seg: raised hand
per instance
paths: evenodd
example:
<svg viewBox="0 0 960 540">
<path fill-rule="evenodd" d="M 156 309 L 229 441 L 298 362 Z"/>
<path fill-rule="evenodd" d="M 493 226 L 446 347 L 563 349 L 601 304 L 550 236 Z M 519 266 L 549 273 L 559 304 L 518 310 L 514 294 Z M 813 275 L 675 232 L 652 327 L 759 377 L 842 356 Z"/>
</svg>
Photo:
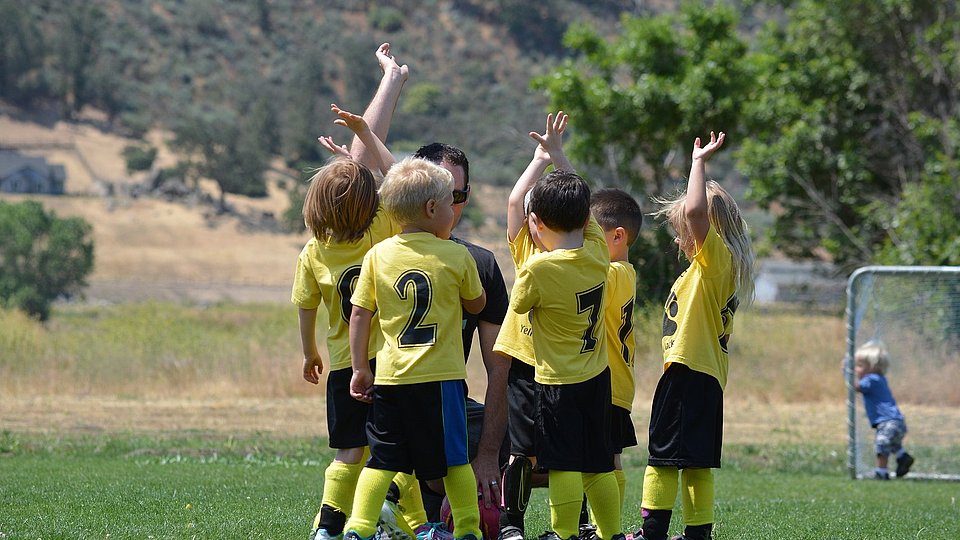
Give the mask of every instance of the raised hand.
<svg viewBox="0 0 960 540">
<path fill-rule="evenodd" d="M 406 80 L 410 71 L 406 64 L 400 65 L 397 63 L 391 51 L 391 47 L 389 43 L 382 43 L 376 51 L 376 56 L 381 69 L 384 75 L 390 74 L 395 75 L 399 75 L 402 80 Z"/>
<path fill-rule="evenodd" d="M 701 147 L 701 140 L 699 136 L 695 140 L 692 155 L 692 160 L 700 160 L 707 161 L 713 154 L 717 150 L 721 147 L 725 139 L 725 132 L 720 132 L 718 137 L 712 130 L 710 133 L 710 142 L 705 146 Z"/>
<path fill-rule="evenodd" d="M 331 104 L 330 109 L 335 114 L 340 117 L 333 121 L 335 125 L 346 127 L 359 136 L 364 132 L 370 130 L 366 122 L 362 116 L 341 109 L 335 104 Z"/>
<path fill-rule="evenodd" d="M 318 142 L 326 149 L 334 155 L 339 155 L 347 157 L 352 157 L 346 145 L 337 145 L 331 136 L 318 136 Z"/>
<path fill-rule="evenodd" d="M 547 116 L 545 132 L 542 135 L 535 132 L 530 132 L 529 136 L 539 143 L 534 155 L 534 159 L 543 159 L 550 160 L 556 169 L 574 170 L 572 166 L 568 161 L 563 151 L 562 142 L 562 136 L 567 126 L 569 116 L 562 111 L 557 111 L 555 118 L 552 113 Z"/>
</svg>

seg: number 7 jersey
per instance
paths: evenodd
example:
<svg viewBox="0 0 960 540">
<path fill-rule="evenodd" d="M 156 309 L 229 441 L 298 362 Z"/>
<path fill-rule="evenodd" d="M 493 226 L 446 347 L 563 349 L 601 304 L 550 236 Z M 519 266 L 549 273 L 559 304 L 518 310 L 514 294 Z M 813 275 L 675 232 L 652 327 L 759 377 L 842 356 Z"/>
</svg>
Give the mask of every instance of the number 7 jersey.
<svg viewBox="0 0 960 540">
<path fill-rule="evenodd" d="M 535 380 L 540 383 L 554 385 L 579 383 L 590 379 L 601 373 L 608 365 L 606 351 L 604 313 L 606 307 L 605 286 L 609 264 L 609 256 L 603 231 L 592 217 L 584 232 L 583 247 L 535 253 L 521 264 L 512 291 L 510 308 L 518 314 L 531 313 L 535 362 Z"/>
</svg>

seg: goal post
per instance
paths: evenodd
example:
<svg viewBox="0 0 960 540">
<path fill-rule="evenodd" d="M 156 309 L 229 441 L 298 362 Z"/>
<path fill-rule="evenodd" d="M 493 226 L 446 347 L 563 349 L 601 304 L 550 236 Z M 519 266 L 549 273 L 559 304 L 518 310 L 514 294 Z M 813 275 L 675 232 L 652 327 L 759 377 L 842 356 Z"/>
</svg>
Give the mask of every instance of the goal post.
<svg viewBox="0 0 960 540">
<path fill-rule="evenodd" d="M 887 374 L 894 397 L 905 416 L 908 432 L 903 445 L 916 459 L 908 477 L 915 478 L 960 480 L 960 266 L 943 267 L 907 266 L 868 266 L 857 269 L 848 279 L 846 317 L 847 332 L 844 374 L 847 389 L 848 471 L 851 478 L 872 478 L 876 462 L 873 439 L 874 433 L 866 418 L 861 398 L 854 389 L 854 352 L 869 340 L 880 340 L 889 352 L 891 361 Z M 891 456 L 889 469 L 896 470 L 895 458 Z"/>
</svg>

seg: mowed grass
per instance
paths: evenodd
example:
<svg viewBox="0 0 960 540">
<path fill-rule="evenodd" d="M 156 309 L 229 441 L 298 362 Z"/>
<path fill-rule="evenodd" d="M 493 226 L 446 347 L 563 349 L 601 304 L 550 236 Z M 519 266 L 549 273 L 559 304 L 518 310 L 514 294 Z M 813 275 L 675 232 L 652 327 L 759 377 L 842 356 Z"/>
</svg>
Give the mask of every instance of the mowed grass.
<svg viewBox="0 0 960 540">
<path fill-rule="evenodd" d="M 0 437 L 0 538 L 52 539 L 57 538 L 237 538 L 276 539 L 305 538 L 320 498 L 323 472 L 332 455 L 321 439 L 212 438 L 199 434 L 159 439 L 120 434 L 67 438 L 5 434 Z M 851 481 L 845 477 L 840 449 L 813 445 L 773 445 L 766 447 L 731 445 L 725 451 L 725 467 L 716 472 L 716 539 L 888 539 L 957 538 L 960 534 L 960 484 L 912 481 Z M 644 456 L 638 449 L 624 457 L 628 483 L 623 524 L 628 531 L 638 526 Z M 527 537 L 532 539 L 549 527 L 545 488 L 535 490 L 527 520 Z M 672 531 L 681 532 L 680 512 L 675 512 Z"/>
</svg>

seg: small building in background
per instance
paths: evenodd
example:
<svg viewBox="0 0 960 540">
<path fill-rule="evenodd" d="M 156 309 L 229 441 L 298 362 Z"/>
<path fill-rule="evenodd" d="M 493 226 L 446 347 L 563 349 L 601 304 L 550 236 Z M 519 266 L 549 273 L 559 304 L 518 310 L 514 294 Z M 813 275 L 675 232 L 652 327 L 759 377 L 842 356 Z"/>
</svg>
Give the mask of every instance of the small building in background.
<svg viewBox="0 0 960 540">
<path fill-rule="evenodd" d="M 26 156 L 15 151 L 7 150 L 0 150 L 0 192 L 7 193 L 41 194 L 58 195 L 64 194 L 65 168 L 61 165 L 54 165 L 48 164 L 45 158 Z"/>
</svg>

